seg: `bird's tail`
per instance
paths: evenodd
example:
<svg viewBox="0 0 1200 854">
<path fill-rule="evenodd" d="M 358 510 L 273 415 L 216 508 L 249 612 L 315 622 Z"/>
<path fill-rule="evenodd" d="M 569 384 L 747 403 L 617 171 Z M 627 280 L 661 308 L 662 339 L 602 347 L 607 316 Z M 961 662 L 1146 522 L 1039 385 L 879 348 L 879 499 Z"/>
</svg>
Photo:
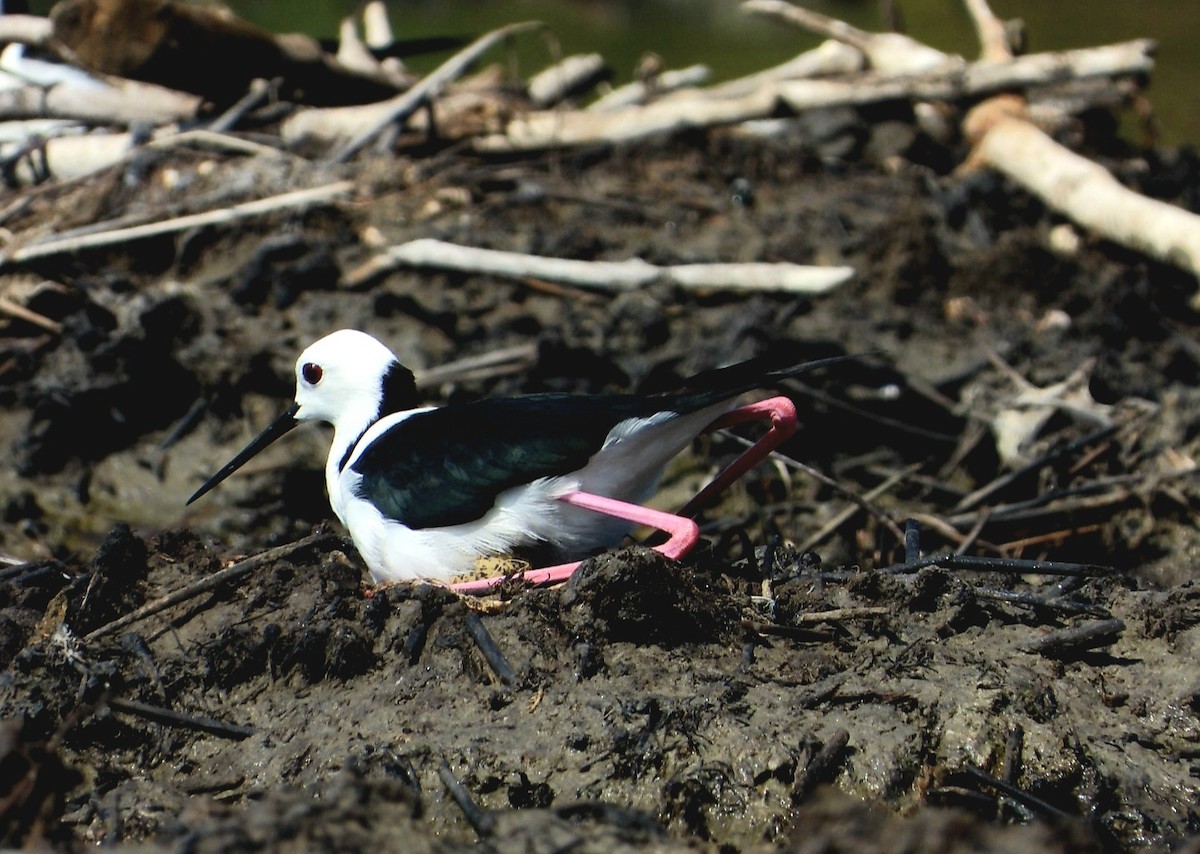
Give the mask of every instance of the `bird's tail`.
<svg viewBox="0 0 1200 854">
<path fill-rule="evenodd" d="M 678 390 L 662 395 L 676 412 L 690 412 L 710 406 L 722 401 L 733 399 L 747 392 L 776 385 L 783 380 L 829 366 L 859 359 L 862 353 L 829 357 L 778 368 L 778 361 L 762 357 L 702 372 L 686 380 Z"/>
</svg>

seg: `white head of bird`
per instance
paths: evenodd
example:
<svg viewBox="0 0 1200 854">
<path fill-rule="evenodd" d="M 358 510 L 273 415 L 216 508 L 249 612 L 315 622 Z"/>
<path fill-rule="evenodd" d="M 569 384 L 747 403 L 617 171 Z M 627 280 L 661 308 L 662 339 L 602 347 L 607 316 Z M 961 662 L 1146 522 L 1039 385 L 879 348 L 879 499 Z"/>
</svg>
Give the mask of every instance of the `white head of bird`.
<svg viewBox="0 0 1200 854">
<path fill-rule="evenodd" d="M 294 418 L 298 421 L 319 421 L 333 424 L 335 431 L 335 444 L 352 440 L 380 417 L 386 384 L 385 380 L 390 371 L 403 370 L 411 383 L 411 376 L 386 346 L 372 336 L 357 330 L 343 329 L 330 334 L 308 346 L 298 358 L 295 367 L 296 385 Z"/>
</svg>

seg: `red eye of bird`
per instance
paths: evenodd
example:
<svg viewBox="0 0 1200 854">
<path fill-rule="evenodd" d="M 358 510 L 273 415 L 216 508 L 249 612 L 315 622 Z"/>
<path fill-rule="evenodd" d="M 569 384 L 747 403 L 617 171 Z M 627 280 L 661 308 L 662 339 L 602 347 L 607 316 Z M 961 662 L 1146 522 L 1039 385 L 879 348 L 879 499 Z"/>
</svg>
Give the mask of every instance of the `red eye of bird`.
<svg viewBox="0 0 1200 854">
<path fill-rule="evenodd" d="M 316 385 L 321 379 L 323 375 L 322 367 L 314 363 L 305 363 L 301 369 L 301 375 L 306 382 L 311 385 Z"/>
</svg>

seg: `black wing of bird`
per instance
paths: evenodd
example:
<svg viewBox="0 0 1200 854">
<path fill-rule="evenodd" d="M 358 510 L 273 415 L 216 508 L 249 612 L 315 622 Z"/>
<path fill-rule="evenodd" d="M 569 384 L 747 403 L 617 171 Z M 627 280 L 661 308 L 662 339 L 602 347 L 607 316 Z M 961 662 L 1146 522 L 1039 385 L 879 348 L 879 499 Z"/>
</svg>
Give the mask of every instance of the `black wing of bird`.
<svg viewBox="0 0 1200 854">
<path fill-rule="evenodd" d="M 489 511 L 502 491 L 543 477 L 567 474 L 582 468 L 601 447 L 614 426 L 630 418 L 644 418 L 661 411 L 690 413 L 796 374 L 849 358 L 843 356 L 778 369 L 756 360 L 706 372 L 685 382 L 682 391 L 654 396 L 542 394 L 480 400 L 415 414 L 395 425 L 363 451 L 350 467 L 363 476 L 357 492 L 387 516 L 415 530 L 474 522 Z"/>
<path fill-rule="evenodd" d="M 599 450 L 612 428 L 623 420 L 656 410 L 645 398 L 619 395 L 581 396 L 565 394 L 543 394 L 509 398 L 487 399 L 414 414 L 389 429 L 362 452 L 350 467 L 363 476 L 357 491 L 385 515 L 415 530 L 474 522 L 488 512 L 501 492 L 542 477 L 566 474 L 579 469 Z"/>
</svg>

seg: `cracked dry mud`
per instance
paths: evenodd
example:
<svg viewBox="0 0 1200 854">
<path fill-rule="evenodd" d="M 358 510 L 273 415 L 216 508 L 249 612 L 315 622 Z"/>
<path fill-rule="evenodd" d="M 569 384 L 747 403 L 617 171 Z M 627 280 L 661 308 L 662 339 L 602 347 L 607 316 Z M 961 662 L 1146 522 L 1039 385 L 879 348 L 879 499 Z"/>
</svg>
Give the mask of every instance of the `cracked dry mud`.
<svg viewBox="0 0 1200 854">
<path fill-rule="evenodd" d="M 1055 217 L 995 176 L 949 172 L 962 154 L 895 130 L 895 117 L 859 116 L 825 138 L 756 141 L 722 133 L 608 152 L 487 162 L 449 151 L 419 160 L 372 159 L 329 175 L 299 164 L 256 166 L 176 150 L 85 181 L 38 190 L 14 227 L 54 230 L 179 203 L 159 179 L 170 168 L 195 196 L 260 195 L 343 176 L 358 183 L 354 202 L 48 262 L 22 280 L 27 306 L 64 325 L 59 336 L 14 321 L 3 327 L 0 432 L 15 464 L 0 476 L 4 552 L 30 562 L 5 570 L 0 588 L 0 759 L 22 783 L 3 814 L 6 844 L 44 838 L 71 848 L 102 842 L 191 851 L 338 849 L 493 850 L 1101 851 L 1195 845 L 1200 767 L 1200 590 L 1195 586 L 1198 328 L 1186 275 L 1098 242 L 1067 255 L 1051 248 Z M 793 387 L 803 425 L 784 453 L 829 475 L 837 489 L 803 472 L 765 464 L 705 515 L 706 546 L 677 566 L 635 546 L 596 558 L 562 589 L 518 591 L 486 609 L 431 585 L 397 586 L 365 595 L 361 561 L 329 519 L 320 472 L 326 434 L 299 430 L 191 509 L 185 497 L 287 403 L 293 359 L 304 344 L 342 325 L 371 330 L 418 370 L 519 344 L 535 344 L 521 369 L 427 387 L 430 401 L 548 389 L 652 389 L 709 366 L 764 353 L 797 360 L 844 352 L 869 354 Z M 350 291 L 337 278 L 370 257 L 373 232 L 389 243 L 422 236 L 565 257 L 847 263 L 857 279 L 820 299 L 685 293 L 660 285 L 618 296 L 422 271 L 398 271 Z M 1112 567 L 1082 579 L 933 567 L 890 575 L 875 571 L 905 558 L 896 530 L 918 518 L 922 549 L 1066 561 Z M 1197 199 L 1197 161 L 1188 153 L 1131 151 L 1108 138 L 1098 152 L 1121 177 L 1184 206 Z M 1108 424 L 1058 406 L 1048 418 L 996 417 L 1025 411 L 1013 376 L 1048 389 L 1094 359 L 1084 379 Z M 308 536 L 316 536 L 187 601 L 109 632 L 111 621 L 246 556 Z M 720 435 L 703 440 L 669 474 L 661 502 L 676 506 L 740 446 Z M 1041 464 L 1004 482 L 1000 448 Z M 478 808 L 469 818 L 447 791 L 456 780 Z M 480 626 L 509 667 L 489 665 Z M 1005 420 L 1028 426 L 1019 436 L 991 432 Z"/>
</svg>

